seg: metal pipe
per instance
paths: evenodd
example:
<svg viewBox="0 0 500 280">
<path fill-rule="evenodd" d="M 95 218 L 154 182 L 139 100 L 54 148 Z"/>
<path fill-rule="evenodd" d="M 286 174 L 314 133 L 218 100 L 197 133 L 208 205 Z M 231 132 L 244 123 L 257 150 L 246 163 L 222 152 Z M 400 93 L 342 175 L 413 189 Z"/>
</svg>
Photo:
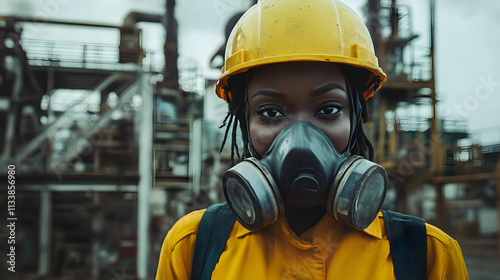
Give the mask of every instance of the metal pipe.
<svg viewBox="0 0 500 280">
<path fill-rule="evenodd" d="M 0 20 L 8 21 L 21 22 L 41 23 L 48 24 L 70 25 L 79 26 L 93 27 L 102 28 L 115 28 L 119 29 L 121 27 L 119 26 L 103 24 L 86 23 L 80 22 L 69 22 L 65 21 L 49 20 L 45 20 L 32 18 L 18 17 L 4 16 L 0 16 Z"/>
<path fill-rule="evenodd" d="M 496 191 L 496 200 L 497 218 L 497 223 L 498 227 L 497 232 L 497 251 L 500 252 L 500 158 L 497 163 L 496 169 L 495 171 Z"/>
<path fill-rule="evenodd" d="M 124 27 L 129 26 L 134 26 L 139 22 L 145 22 L 162 23 L 163 21 L 163 16 L 161 15 L 150 14 L 138 12 L 131 12 L 125 17 L 123 25 Z"/>
<path fill-rule="evenodd" d="M 13 68 L 15 72 L 15 78 L 12 91 L 11 100 L 11 107 L 8 114 L 6 126 L 3 152 L 1 162 L 4 162 L 2 166 L 6 166 L 5 162 L 11 159 L 12 142 L 14 138 L 17 120 L 17 114 L 19 110 L 18 100 L 21 95 L 22 88 L 23 84 L 23 68 L 20 63 L 18 57 L 13 57 Z"/>
<path fill-rule="evenodd" d="M 430 48 L 431 70 L 431 91 L 430 95 L 431 99 L 432 111 L 431 126 L 430 131 L 431 143 L 434 147 L 431 146 L 431 152 L 436 150 L 435 146 L 440 145 L 439 137 L 440 138 L 438 125 L 437 106 L 435 83 L 435 68 L 434 47 L 435 35 L 434 31 L 435 25 L 435 0 L 430 0 Z M 431 158 L 431 171 L 434 172 L 438 169 L 438 159 L 439 153 L 432 153 Z"/>
<path fill-rule="evenodd" d="M 0 16 L 0 20 L 15 22 L 26 22 L 48 24 L 66 25 L 81 26 L 100 28 L 111 28 L 120 29 L 121 26 L 93 23 L 75 22 L 52 20 L 45 20 L 33 18 L 20 17 L 4 16 Z M 161 23 L 163 22 L 162 15 L 150 14 L 138 12 L 131 12 L 125 17 L 124 21 L 123 26 L 134 26 L 139 22 L 148 22 Z"/>
<path fill-rule="evenodd" d="M 137 192 L 137 184 L 125 184 L 127 185 L 119 184 L 93 184 L 89 185 L 78 183 L 63 183 L 59 184 L 47 184 L 49 185 L 41 184 L 29 184 L 20 186 L 19 189 L 20 191 L 27 192 L 33 191 L 34 192 L 41 192 L 46 190 L 52 192 L 132 192 L 130 193 Z"/>
<path fill-rule="evenodd" d="M 378 50 L 381 46 L 382 37 L 381 30 L 382 28 L 380 22 L 380 8 L 381 10 L 380 0 L 368 0 L 367 5 L 368 9 L 367 22 L 367 26 L 372 38 L 374 44 L 375 50 L 378 54 Z"/>
<path fill-rule="evenodd" d="M 138 188 L 138 211 L 137 222 L 138 226 L 137 231 L 137 275 L 139 280 L 144 280 L 148 279 L 150 237 L 149 236 L 150 214 L 149 201 L 150 191 L 153 184 L 153 95 L 153 90 L 149 80 L 150 76 L 143 72 L 140 77 L 141 83 L 142 98 L 141 123 L 139 137 L 139 176 L 140 176 Z"/>
<path fill-rule="evenodd" d="M 392 0 L 390 10 L 390 19 L 391 33 L 391 37 L 396 38 L 398 38 L 399 30 L 399 12 L 396 4 L 396 0 Z"/>
<path fill-rule="evenodd" d="M 175 6 L 175 0 L 166 0 L 166 12 L 167 20 L 165 28 L 167 32 L 166 33 L 166 38 L 164 47 L 165 59 L 165 81 L 164 83 L 167 88 L 176 89 L 179 87 L 178 80 L 178 70 L 177 61 L 178 57 L 177 34 L 177 22 L 175 18 L 174 12 Z"/>
<path fill-rule="evenodd" d="M 38 274 L 41 276 L 48 275 L 50 268 L 51 251 L 50 249 L 52 217 L 51 209 L 52 207 L 52 199 L 51 192 L 45 189 L 40 192 L 40 205 L 39 242 L 39 251 Z"/>
<path fill-rule="evenodd" d="M 190 132 L 190 142 L 189 157 L 189 171 L 191 178 L 192 189 L 194 194 L 197 195 L 201 192 L 201 188 L 202 156 L 202 123 L 201 119 L 196 119 L 192 121 Z"/>
</svg>

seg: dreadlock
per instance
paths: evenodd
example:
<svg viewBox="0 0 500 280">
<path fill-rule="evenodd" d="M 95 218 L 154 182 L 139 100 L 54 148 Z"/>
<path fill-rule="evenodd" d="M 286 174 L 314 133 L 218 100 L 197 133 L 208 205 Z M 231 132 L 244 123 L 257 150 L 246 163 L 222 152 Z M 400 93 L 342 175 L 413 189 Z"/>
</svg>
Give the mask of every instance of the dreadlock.
<svg viewBox="0 0 500 280">
<path fill-rule="evenodd" d="M 228 86 L 225 90 L 225 97 L 228 102 L 228 111 L 223 122 L 218 128 L 226 127 L 224 137 L 220 149 L 222 151 L 230 132 L 232 137 L 231 150 L 231 158 L 233 165 L 235 162 L 235 153 L 238 161 L 251 156 L 249 150 L 248 126 L 245 108 L 246 102 L 245 92 L 250 73 L 246 72 L 231 76 L 228 80 Z M 351 149 L 351 154 L 361 156 L 372 161 L 374 156 L 373 146 L 363 131 L 362 123 L 368 121 L 368 108 L 363 95 L 366 85 L 364 84 L 369 74 L 366 70 L 350 66 L 342 65 L 342 71 L 346 79 L 346 83 L 349 83 L 350 94 L 357 94 L 361 110 L 361 120 L 357 120 L 355 124 L 353 137 L 354 145 Z M 240 127 L 243 143 L 243 152 L 240 157 L 237 141 L 237 127 Z M 230 92 L 231 96 L 227 93 Z"/>
<path fill-rule="evenodd" d="M 220 152 L 222 151 L 232 126 L 231 136 L 232 134 L 231 153 L 231 158 L 233 165 L 235 162 L 234 156 L 236 153 L 238 161 L 251 156 L 248 147 L 249 143 L 248 134 L 248 127 L 245 109 L 245 87 L 247 86 L 248 72 L 241 73 L 231 76 L 228 80 L 228 87 L 225 91 L 225 97 L 228 102 L 228 112 L 220 128 L 226 127 L 224 138 L 220 148 Z M 243 155 L 240 157 L 237 141 L 237 127 L 239 126 L 242 134 L 243 144 Z M 231 98 L 228 94 L 228 90 L 231 94 Z"/>
</svg>

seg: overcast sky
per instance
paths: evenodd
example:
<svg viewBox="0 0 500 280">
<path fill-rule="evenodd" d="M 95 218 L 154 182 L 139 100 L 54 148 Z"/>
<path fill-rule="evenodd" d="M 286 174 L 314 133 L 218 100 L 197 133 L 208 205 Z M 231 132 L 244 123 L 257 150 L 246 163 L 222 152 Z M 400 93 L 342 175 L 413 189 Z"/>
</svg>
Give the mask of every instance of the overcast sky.
<svg viewBox="0 0 500 280">
<path fill-rule="evenodd" d="M 467 120 L 474 139 L 486 143 L 500 143 L 500 54 L 500 2 L 496 0 L 436 0 L 436 58 L 437 92 L 439 100 L 439 117 L 455 117 Z M 227 21 L 233 14 L 248 7 L 250 0 L 176 0 L 176 14 L 179 25 L 179 54 L 183 57 L 196 59 L 204 75 L 215 80 L 220 72 L 209 68 L 208 60 L 224 41 L 224 28 Z M 126 14 L 131 11 L 139 11 L 151 13 L 163 13 L 165 0 L 0 0 L 0 15 L 13 15 L 40 18 L 121 25 Z M 39 39 L 72 41 L 94 43 L 118 44 L 119 34 L 114 30 L 71 28 L 58 26 L 38 25 L 28 30 L 30 38 Z M 413 30 L 421 36 L 415 43 L 419 45 L 427 45 L 429 36 L 429 0 L 400 0 L 399 3 L 411 5 L 413 12 Z M 161 48 L 163 41 L 162 29 L 156 24 L 142 24 L 147 48 Z M 344 0 L 362 16 L 362 7 L 367 0 Z"/>
</svg>

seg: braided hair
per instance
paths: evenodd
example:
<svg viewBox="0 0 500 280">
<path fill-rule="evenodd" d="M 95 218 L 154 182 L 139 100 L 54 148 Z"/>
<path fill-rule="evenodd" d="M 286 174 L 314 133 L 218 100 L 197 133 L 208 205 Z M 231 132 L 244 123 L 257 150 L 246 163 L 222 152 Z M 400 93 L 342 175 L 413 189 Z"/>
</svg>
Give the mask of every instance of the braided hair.
<svg viewBox="0 0 500 280">
<path fill-rule="evenodd" d="M 249 138 L 247 118 L 245 109 L 246 105 L 246 96 L 245 92 L 251 73 L 248 71 L 231 76 L 228 80 L 228 88 L 224 91 L 226 95 L 225 97 L 228 102 L 228 111 L 223 122 L 219 128 L 226 127 L 224 137 L 220 148 L 220 152 L 223 150 L 228 136 L 231 135 L 231 158 L 233 165 L 236 161 L 234 155 L 237 155 L 237 162 L 251 156 L 249 149 Z M 362 123 L 368 121 L 368 115 L 367 104 L 363 96 L 364 90 L 359 90 L 366 88 L 365 82 L 369 74 L 369 71 L 363 69 L 341 64 L 341 69 L 344 74 L 348 88 L 349 94 L 356 94 L 361 110 L 360 114 L 361 120 L 354 123 L 354 132 L 352 141 L 354 144 L 351 149 L 351 154 L 358 155 L 373 161 L 374 153 L 373 146 L 363 131 Z M 240 156 L 237 140 L 237 127 L 240 127 L 243 143 L 243 151 Z M 230 98 L 227 91 L 232 93 Z M 351 111 L 354 106 L 351 103 Z"/>
</svg>

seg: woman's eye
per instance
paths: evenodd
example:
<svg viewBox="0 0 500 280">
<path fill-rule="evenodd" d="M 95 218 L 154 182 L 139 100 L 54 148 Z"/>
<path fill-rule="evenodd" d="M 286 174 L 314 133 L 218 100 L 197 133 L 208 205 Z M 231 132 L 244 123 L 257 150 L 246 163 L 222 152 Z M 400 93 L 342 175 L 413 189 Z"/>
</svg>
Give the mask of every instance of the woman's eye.
<svg viewBox="0 0 500 280">
<path fill-rule="evenodd" d="M 263 108 L 259 110 L 258 109 L 258 114 L 262 116 L 263 117 L 270 118 L 277 117 L 281 117 L 285 115 L 279 110 L 274 108 Z"/>
<path fill-rule="evenodd" d="M 339 104 L 330 104 L 332 105 L 327 105 L 321 108 L 316 114 L 317 115 L 335 115 L 337 114 L 342 110 L 343 106 Z"/>
</svg>

